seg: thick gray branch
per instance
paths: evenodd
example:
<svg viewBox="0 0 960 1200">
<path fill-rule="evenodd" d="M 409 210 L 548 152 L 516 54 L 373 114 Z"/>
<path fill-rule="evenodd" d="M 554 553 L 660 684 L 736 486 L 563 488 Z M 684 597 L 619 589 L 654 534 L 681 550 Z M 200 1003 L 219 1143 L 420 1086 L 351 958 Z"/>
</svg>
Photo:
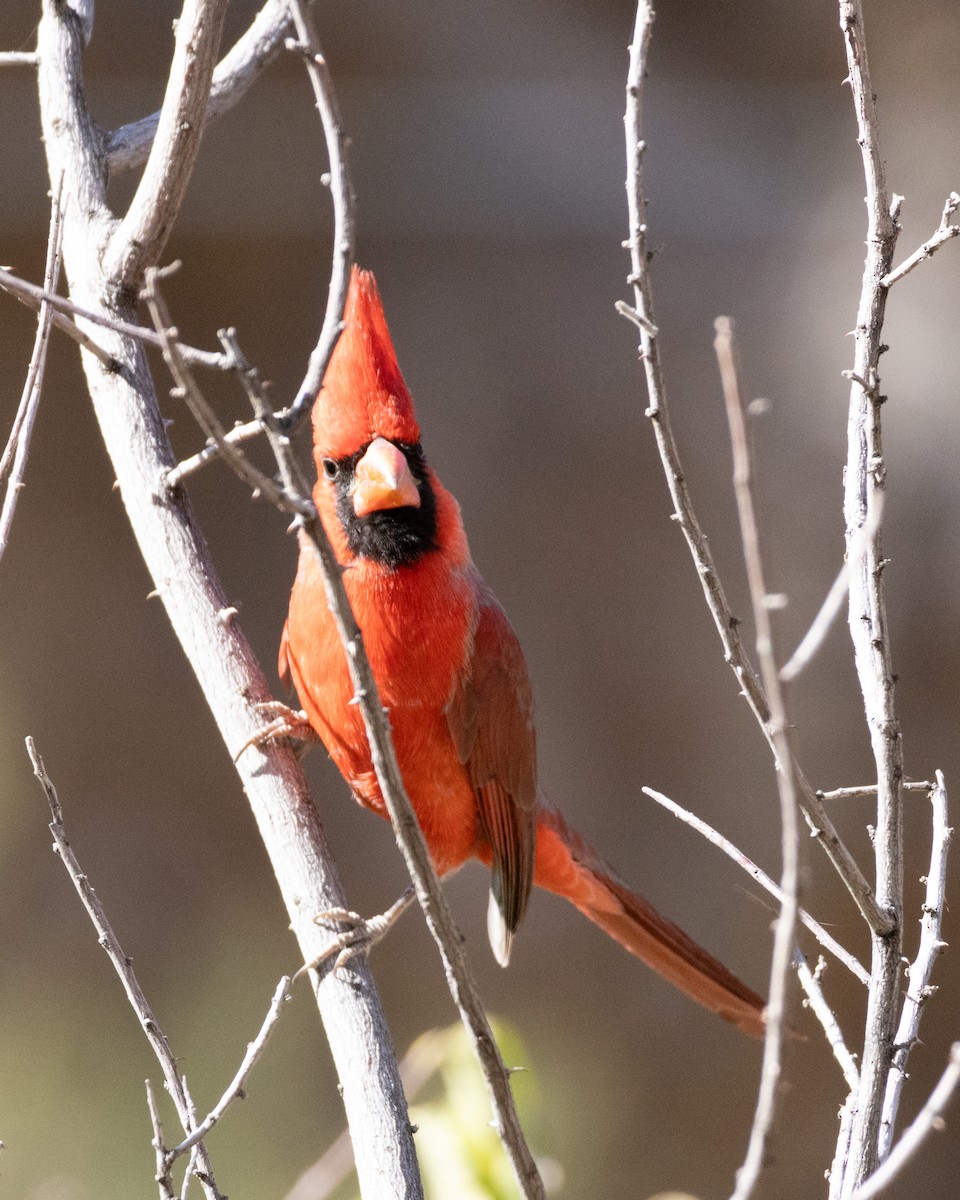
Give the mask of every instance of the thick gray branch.
<svg viewBox="0 0 960 1200">
<path fill-rule="evenodd" d="M 186 0 L 176 27 L 175 48 L 166 92 L 149 157 L 130 207 L 112 236 L 104 258 L 103 271 L 115 287 L 127 289 L 138 286 L 145 268 L 157 263 L 180 208 L 199 148 L 214 67 L 227 7 L 227 0 Z"/>
<path fill-rule="evenodd" d="M 109 374 L 98 360 L 84 353 L 83 363 L 96 412 L 131 525 L 153 580 L 231 754 L 256 734 L 260 720 L 252 705 L 270 698 L 268 686 L 226 598 L 189 503 L 181 493 L 169 494 L 162 481 L 174 462 L 141 344 L 108 329 L 97 336 L 119 367 Z M 382 1200 L 422 1196 L 405 1102 L 389 1035 L 367 965 L 357 961 L 344 981 L 328 973 L 314 985 L 339 1077 L 355 1150 L 362 1196 Z M 105 205 L 103 148 L 99 133 L 86 112 L 79 66 L 82 35 L 77 19 L 54 0 L 46 0 L 39 34 L 41 113 L 51 178 L 64 172 L 64 260 L 74 298 L 92 310 L 131 321 L 134 312 L 118 303 L 101 270 L 98 251 L 116 227 Z M 318 912 L 344 905 L 344 897 L 299 766 L 290 750 L 278 745 L 245 753 L 238 767 L 306 962 L 322 954 L 329 936 L 312 920 Z"/>
</svg>

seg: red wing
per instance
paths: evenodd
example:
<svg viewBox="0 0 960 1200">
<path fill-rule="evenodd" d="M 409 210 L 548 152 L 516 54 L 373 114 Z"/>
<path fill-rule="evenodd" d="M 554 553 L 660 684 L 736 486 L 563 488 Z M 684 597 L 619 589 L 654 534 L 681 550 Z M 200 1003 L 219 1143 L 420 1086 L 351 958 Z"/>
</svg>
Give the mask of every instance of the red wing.
<svg viewBox="0 0 960 1200">
<path fill-rule="evenodd" d="M 491 940 L 501 962 L 509 953 L 509 938 L 522 921 L 532 885 L 536 826 L 536 757 L 532 694 L 526 666 L 518 640 L 501 606 L 478 578 L 479 606 L 470 655 L 464 676 L 456 686 L 447 707 L 447 720 L 461 761 L 466 765 L 477 799 L 481 819 L 493 851 L 491 891 L 505 928 L 499 949 L 491 927 Z"/>
</svg>

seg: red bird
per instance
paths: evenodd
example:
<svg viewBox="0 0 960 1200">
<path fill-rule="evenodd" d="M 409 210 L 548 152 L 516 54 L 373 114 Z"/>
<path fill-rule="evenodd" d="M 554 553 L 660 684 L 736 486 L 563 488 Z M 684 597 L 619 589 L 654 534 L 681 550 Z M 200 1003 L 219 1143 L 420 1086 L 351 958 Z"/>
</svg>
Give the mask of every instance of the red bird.
<svg viewBox="0 0 960 1200">
<path fill-rule="evenodd" d="M 523 653 L 507 617 L 471 561 L 458 503 L 437 479 L 425 458 L 412 402 L 400 372 L 374 278 L 354 267 L 341 334 L 313 410 L 314 452 L 318 476 L 313 498 L 339 562 L 346 568 L 344 581 L 390 721 L 401 773 L 438 873 L 445 875 L 475 857 L 492 868 L 488 930 L 494 955 L 505 966 L 534 885 L 565 897 L 599 927 L 693 999 L 755 1036 L 762 1034 L 764 1001 L 646 901 L 628 888 L 537 791 L 532 693 Z M 295 686 L 306 715 L 360 803 L 386 817 L 342 647 L 327 605 L 316 554 L 303 546 L 280 650 L 280 673 Z"/>
</svg>

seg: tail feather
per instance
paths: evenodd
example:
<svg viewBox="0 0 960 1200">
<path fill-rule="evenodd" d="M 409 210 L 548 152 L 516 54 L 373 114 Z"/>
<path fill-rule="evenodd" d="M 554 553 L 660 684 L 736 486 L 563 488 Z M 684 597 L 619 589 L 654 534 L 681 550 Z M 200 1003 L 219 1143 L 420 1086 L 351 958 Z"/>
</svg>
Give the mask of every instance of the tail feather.
<svg viewBox="0 0 960 1200">
<path fill-rule="evenodd" d="M 759 1037 L 763 1035 L 765 1001 L 672 922 L 660 915 L 649 903 L 623 883 L 557 811 L 544 805 L 538 821 L 535 884 L 568 898 L 585 916 L 690 998 L 729 1021 L 748 1034 Z"/>
</svg>

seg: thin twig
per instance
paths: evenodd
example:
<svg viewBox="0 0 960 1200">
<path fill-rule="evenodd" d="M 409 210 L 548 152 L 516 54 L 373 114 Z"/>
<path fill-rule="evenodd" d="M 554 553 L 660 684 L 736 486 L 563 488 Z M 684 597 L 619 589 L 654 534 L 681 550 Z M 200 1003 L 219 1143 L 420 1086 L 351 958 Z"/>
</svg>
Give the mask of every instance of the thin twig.
<svg viewBox="0 0 960 1200">
<path fill-rule="evenodd" d="M 946 882 L 948 850 L 953 831 L 948 824 L 947 796 L 942 772 L 936 771 L 936 785 L 929 793 L 932 811 L 931 853 L 920 926 L 921 934 L 916 956 L 906 971 L 909 983 L 894 1041 L 894 1050 L 888 1075 L 880 1128 L 879 1156 L 882 1161 L 890 1150 L 902 1089 L 907 1077 L 906 1066 L 909 1055 L 917 1040 L 922 1009 L 926 1001 L 937 989 L 929 984 L 934 964 L 947 945 L 941 938 L 942 919 L 946 901 Z"/>
<path fill-rule="evenodd" d="M 888 289 L 914 269 L 919 264 L 930 257 L 947 241 L 960 235 L 960 225 L 952 223 L 951 218 L 960 208 L 960 194 L 952 191 L 946 201 L 939 226 L 932 236 L 927 240 L 899 266 L 885 275 L 881 281 L 881 286 Z"/>
<path fill-rule="evenodd" d="M 11 66 L 37 66 L 39 62 L 39 58 L 36 52 L 0 52 L 0 68 Z"/>
<path fill-rule="evenodd" d="M 859 1073 L 852 1055 L 845 1043 L 841 1029 L 833 1012 L 828 1004 L 818 981 L 826 962 L 821 956 L 815 971 L 811 971 L 805 957 L 798 949 L 795 953 L 795 964 L 800 984 L 804 991 L 810 1008 L 820 1022 L 835 1058 L 840 1066 L 850 1092 L 855 1092 L 859 1085 Z"/>
<path fill-rule="evenodd" d="M 329 165 L 329 176 L 324 178 L 330 189 L 334 215 L 333 254 L 330 284 L 324 318 L 317 344 L 310 357 L 306 374 L 289 412 L 287 423 L 292 428 L 309 411 L 321 386 L 332 353 L 340 334 L 354 252 L 355 225 L 353 192 L 346 150 L 347 144 L 331 75 L 319 43 L 314 25 L 306 6 L 301 0 L 288 0 L 288 6 L 295 25 L 299 42 L 292 47 L 302 52 L 322 123 Z"/>
<path fill-rule="evenodd" d="M 220 448 L 216 441 L 208 441 L 207 445 L 200 451 L 180 462 L 166 474 L 165 481 L 168 488 L 175 488 L 185 479 L 222 454 Z M 262 436 L 264 432 L 263 424 L 259 419 L 244 423 L 239 423 L 223 433 L 223 440 L 232 446 L 238 445 L 257 436 Z"/>
<path fill-rule="evenodd" d="M 179 352 L 177 330 L 172 325 L 168 308 L 159 288 L 160 270 L 152 267 L 147 269 L 145 284 L 142 295 L 150 312 L 160 339 L 164 358 L 177 386 L 177 395 L 185 401 L 207 437 L 212 440 L 234 471 L 257 493 L 287 514 L 298 516 L 307 515 L 313 511 L 311 502 L 282 487 L 251 464 L 249 460 L 229 439 L 215 412 L 205 398 L 185 360 Z"/>
<path fill-rule="evenodd" d="M 850 1200 L 871 1200 L 889 1185 L 906 1164 L 916 1153 L 928 1135 L 933 1131 L 942 1128 L 944 1111 L 960 1081 L 960 1042 L 955 1042 L 951 1047 L 948 1065 L 920 1112 L 883 1163 L 853 1194 Z"/>
<path fill-rule="evenodd" d="M 61 313 L 68 314 L 159 348 L 164 344 L 154 328 L 131 323 L 90 309 L 75 303 L 70 299 L 37 286 L 5 269 L 0 267 L 0 287 L 9 292 L 22 302 L 36 310 L 44 303 Z M 221 370 L 230 369 L 230 365 L 221 353 L 213 351 L 205 351 L 178 342 L 178 348 L 182 357 L 191 364 Z M 82 346 L 98 357 L 110 371 L 118 366 L 112 355 L 89 339 L 71 320 L 58 321 L 54 316 L 55 323 Z"/>
<path fill-rule="evenodd" d="M 739 622 L 730 609 L 712 555 L 693 508 L 669 418 L 658 337 L 649 331 L 655 329 L 645 217 L 646 201 L 643 187 L 642 84 L 645 74 L 654 13 L 648 0 L 640 0 L 630 53 L 625 116 L 629 237 L 625 243 L 631 255 L 631 273 L 628 279 L 634 290 L 634 310 L 640 317 L 640 351 L 644 369 L 648 400 L 646 412 L 652 426 L 676 519 L 684 535 L 702 585 L 705 599 L 721 640 L 725 658 L 768 741 L 769 706 L 762 685 L 752 667 L 739 635 Z M 891 917 L 878 905 L 872 889 L 809 783 L 795 763 L 794 767 L 801 806 L 811 831 L 819 841 L 872 930 L 883 931 L 892 928 Z"/>
<path fill-rule="evenodd" d="M 841 611 L 848 592 L 848 572 L 845 564 L 840 570 L 829 590 L 820 609 L 803 638 L 788 661 L 780 670 L 780 678 L 782 682 L 791 682 L 807 667 L 821 647 L 831 627 Z"/>
<path fill-rule="evenodd" d="M 97 933 L 99 943 L 103 947 L 120 979 L 127 997 L 161 1066 L 168 1090 L 185 1130 L 191 1129 L 190 1107 L 176 1060 L 166 1036 L 161 1029 L 131 966 L 131 960 L 126 956 L 86 875 L 81 868 L 67 839 L 62 820 L 62 808 L 54 785 L 37 750 L 32 737 L 26 737 L 26 747 L 36 776 L 47 798 L 52 818 L 50 829 L 54 837 L 55 849 L 69 874 Z M 202 1147 L 200 1157 L 204 1188 L 209 1200 L 223 1200 L 215 1182 L 207 1151 Z"/>
<path fill-rule="evenodd" d="M 287 11 L 286 0 L 268 0 L 245 32 L 217 65 L 213 77 L 203 122 L 207 125 L 228 111 L 239 101 L 283 47 L 284 40 L 292 30 L 292 22 Z M 146 160 L 156 135 L 161 112 L 154 113 L 108 134 L 106 145 L 107 164 L 111 177 L 140 166 Z"/>
<path fill-rule="evenodd" d="M 129 289 L 138 287 L 145 269 L 157 264 L 185 194 L 199 146 L 228 0 L 186 0 L 176 24 L 174 51 L 156 133 L 135 194 L 118 226 L 114 229 L 103 255 L 103 275 L 117 287 Z"/>
<path fill-rule="evenodd" d="M 821 791 L 817 793 L 823 801 L 828 802 L 851 799 L 876 797 L 877 791 L 877 785 L 866 785 L 839 788 L 829 791 Z M 903 786 L 904 792 L 923 793 L 929 793 L 936 787 L 935 783 L 927 781 L 904 781 Z"/>
<path fill-rule="evenodd" d="M 733 843 L 700 818 L 660 792 L 648 787 L 642 787 L 643 792 L 680 820 L 701 834 L 704 838 L 724 852 L 770 894 L 782 904 L 783 894 L 779 885 Z M 818 922 L 805 909 L 799 908 L 798 918 L 824 948 L 840 962 L 865 986 L 869 983 L 869 975 L 860 962 L 848 951 Z"/>
<path fill-rule="evenodd" d="M 785 1028 L 786 995 L 794 949 L 797 908 L 799 841 L 796 788 L 786 714 L 773 643 L 769 596 L 766 585 L 752 483 L 751 459 L 734 357 L 733 321 L 721 316 L 716 322 L 715 346 L 730 430 L 734 469 L 733 481 L 756 634 L 757 653 L 770 711 L 768 726 L 775 753 L 782 834 L 781 908 L 775 926 L 762 1067 L 757 1103 L 746 1156 L 738 1173 L 732 1200 L 746 1200 L 753 1192 L 763 1167 L 765 1151 L 775 1114 Z"/>
<path fill-rule="evenodd" d="M 42 391 L 53 313 L 48 304 L 41 304 L 35 341 L 20 401 L 7 444 L 0 461 L 0 486 L 6 481 L 6 489 L 0 514 L 0 559 L 6 549 L 29 454 L 31 438 Z M 63 181 L 62 175 L 53 193 L 44 278 L 44 289 L 54 293 L 59 281 L 62 239 L 61 204 Z"/>
<path fill-rule="evenodd" d="M 178 1157 L 190 1150 L 203 1140 L 235 1099 L 243 1097 L 247 1080 L 252 1070 L 262 1055 L 269 1037 L 279 1018 L 283 1004 L 290 998 L 291 977 L 284 976 L 279 982 L 260 1030 L 254 1040 L 248 1044 L 247 1050 L 233 1079 L 219 1101 L 203 1120 L 190 1133 L 188 1137 L 168 1151 L 166 1157 L 168 1166 Z"/>
<path fill-rule="evenodd" d="M 877 1166 L 881 1117 L 897 1014 L 901 959 L 903 876 L 902 784 L 904 744 L 894 702 L 895 682 L 887 625 L 881 528 L 878 514 L 886 481 L 881 434 L 880 358 L 883 351 L 882 332 L 888 290 L 883 281 L 891 269 L 899 226 L 897 219 L 902 199 L 888 192 L 879 141 L 876 96 L 870 73 L 861 0 L 840 0 L 839 9 L 865 182 L 867 215 L 866 255 L 854 337 L 854 353 L 848 409 L 847 454 L 844 481 L 844 510 L 849 578 L 849 625 L 878 783 L 876 828 L 873 840 L 876 876 L 876 900 L 891 922 L 885 930 L 872 929 L 872 982 L 868 999 L 860 1085 L 841 1195 L 847 1198 Z"/>
<path fill-rule="evenodd" d="M 151 1080 L 147 1078 L 145 1082 L 147 1101 L 153 1132 L 152 1145 L 155 1151 L 156 1163 L 155 1180 L 158 1184 L 160 1200 L 175 1200 L 172 1181 L 169 1169 L 164 1141 L 162 1124 L 152 1086 Z"/>
</svg>

